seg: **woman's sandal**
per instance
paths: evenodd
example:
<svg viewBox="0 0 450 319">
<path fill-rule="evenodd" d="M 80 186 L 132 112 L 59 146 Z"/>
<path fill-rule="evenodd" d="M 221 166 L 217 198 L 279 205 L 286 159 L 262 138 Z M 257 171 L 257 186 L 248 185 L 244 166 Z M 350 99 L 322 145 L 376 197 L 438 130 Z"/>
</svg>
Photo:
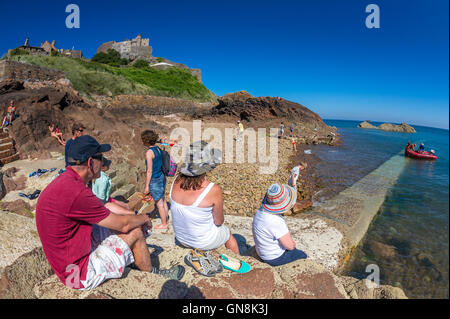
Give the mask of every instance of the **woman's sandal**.
<svg viewBox="0 0 450 319">
<path fill-rule="evenodd" d="M 239 273 L 246 273 L 250 271 L 251 270 L 251 266 L 245 262 L 229 256 L 224 254 L 222 254 L 219 260 L 225 269 L 231 270 L 231 271 Z"/>
<path fill-rule="evenodd" d="M 206 256 L 205 256 L 196 250 L 191 249 L 184 259 L 185 263 L 190 266 L 197 272 L 203 276 L 212 277 L 216 274 L 215 267 L 207 260 Z"/>
<path fill-rule="evenodd" d="M 223 270 L 224 269 L 221 263 L 212 257 L 210 253 L 208 251 L 204 253 L 206 258 L 212 266 L 213 266 L 216 273 L 221 273 Z"/>
</svg>

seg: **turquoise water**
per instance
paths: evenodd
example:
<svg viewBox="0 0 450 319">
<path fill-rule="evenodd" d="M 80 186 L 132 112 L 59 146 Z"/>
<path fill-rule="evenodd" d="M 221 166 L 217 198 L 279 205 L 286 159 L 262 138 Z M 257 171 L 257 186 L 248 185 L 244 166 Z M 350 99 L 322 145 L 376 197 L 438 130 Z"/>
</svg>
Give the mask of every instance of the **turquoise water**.
<svg viewBox="0 0 450 319">
<path fill-rule="evenodd" d="M 427 161 L 405 158 L 405 168 L 393 188 L 389 191 L 384 203 L 364 239 L 354 252 L 353 257 L 347 268 L 347 274 L 362 278 L 367 276 L 365 269 L 368 264 L 377 264 L 380 269 L 381 283 L 401 287 L 409 298 L 449 298 L 449 232 L 449 131 L 427 127 L 415 126 L 417 133 L 411 134 L 362 129 L 357 128 L 359 122 L 349 121 L 325 120 L 326 124 L 338 127 L 342 140 L 342 145 L 338 147 L 316 146 L 310 148 L 322 160 L 317 167 L 324 189 L 314 197 L 316 202 L 325 201 L 363 177 L 394 155 L 402 151 L 408 140 L 417 144 L 424 142 L 427 150 L 434 149 L 439 157 L 437 161 Z M 389 250 L 372 249 L 374 242 L 390 246 Z M 374 122 L 374 125 L 382 124 Z"/>
</svg>

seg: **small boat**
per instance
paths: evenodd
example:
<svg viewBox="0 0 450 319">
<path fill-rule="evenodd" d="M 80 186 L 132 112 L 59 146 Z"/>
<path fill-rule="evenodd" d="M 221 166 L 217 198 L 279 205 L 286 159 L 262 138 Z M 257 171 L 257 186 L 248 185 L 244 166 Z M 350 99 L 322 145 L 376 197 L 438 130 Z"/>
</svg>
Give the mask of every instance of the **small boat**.
<svg viewBox="0 0 450 319">
<path fill-rule="evenodd" d="M 406 156 L 417 159 L 421 159 L 436 160 L 438 157 L 434 154 L 430 152 L 424 151 L 419 152 L 412 149 L 405 148 L 405 156 Z"/>
</svg>

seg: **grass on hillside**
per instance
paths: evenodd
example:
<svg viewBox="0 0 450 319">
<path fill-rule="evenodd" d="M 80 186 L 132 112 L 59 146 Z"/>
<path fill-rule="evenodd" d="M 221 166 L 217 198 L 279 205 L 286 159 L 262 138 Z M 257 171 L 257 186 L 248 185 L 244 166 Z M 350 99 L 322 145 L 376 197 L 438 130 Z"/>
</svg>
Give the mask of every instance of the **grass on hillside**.
<svg viewBox="0 0 450 319">
<path fill-rule="evenodd" d="M 37 56 L 27 55 L 13 56 L 11 59 L 17 61 L 20 56 L 20 61 L 65 72 L 67 77 L 72 83 L 75 89 L 86 96 L 91 96 L 92 94 L 101 95 L 137 94 L 173 97 L 181 98 L 203 102 L 209 101 L 216 96 L 210 91 L 189 72 L 185 70 L 172 67 L 167 70 L 160 70 L 148 67 L 140 68 L 136 68 L 132 66 L 122 67 L 115 67 L 95 62 L 66 57 Z"/>
</svg>

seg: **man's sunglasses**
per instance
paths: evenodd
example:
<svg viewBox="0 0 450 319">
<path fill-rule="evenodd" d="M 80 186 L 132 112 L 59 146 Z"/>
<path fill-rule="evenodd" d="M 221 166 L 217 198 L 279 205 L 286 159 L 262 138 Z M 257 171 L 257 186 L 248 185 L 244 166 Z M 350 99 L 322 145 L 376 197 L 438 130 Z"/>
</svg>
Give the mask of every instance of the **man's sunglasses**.
<svg viewBox="0 0 450 319">
<path fill-rule="evenodd" d="M 79 132 L 83 132 L 85 130 L 82 129 L 78 129 Z"/>
<path fill-rule="evenodd" d="M 91 156 L 92 158 L 97 160 L 102 161 L 103 159 L 103 155 L 101 154 L 98 154 Z"/>
</svg>

